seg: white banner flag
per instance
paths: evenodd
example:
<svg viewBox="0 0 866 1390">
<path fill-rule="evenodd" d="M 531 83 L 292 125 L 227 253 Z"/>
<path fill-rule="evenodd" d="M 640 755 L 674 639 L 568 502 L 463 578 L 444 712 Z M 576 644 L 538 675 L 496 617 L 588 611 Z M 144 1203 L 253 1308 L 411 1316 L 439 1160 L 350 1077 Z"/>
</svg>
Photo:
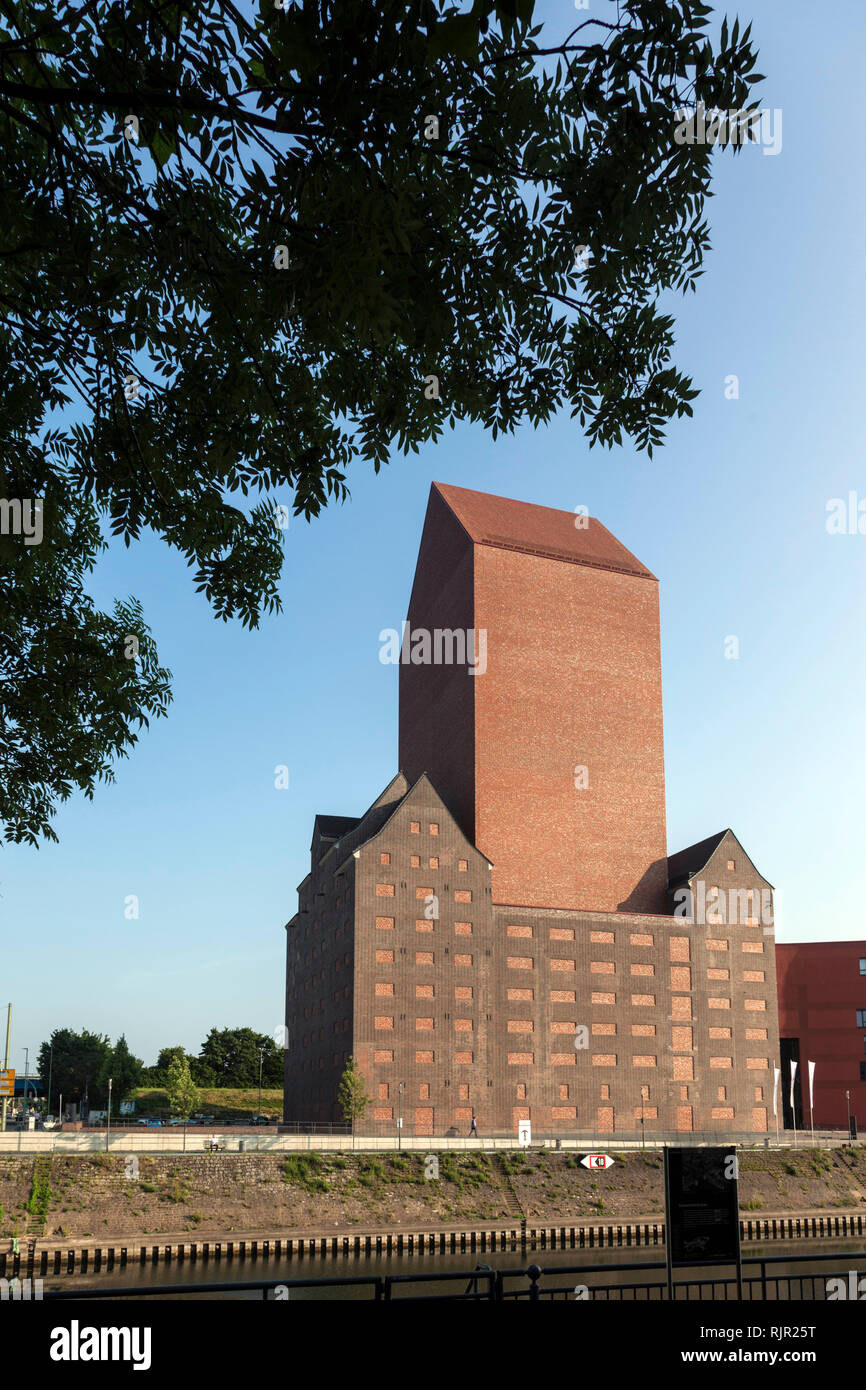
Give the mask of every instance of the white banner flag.
<svg viewBox="0 0 866 1390">
<path fill-rule="evenodd" d="M 814 1099 L 814 1085 L 815 1061 L 808 1061 L 809 1079 L 810 1109 L 812 1108 Z"/>
<path fill-rule="evenodd" d="M 797 1062 L 791 1062 L 791 1077 L 790 1102 L 792 1110 L 794 1109 L 794 1092 L 795 1080 L 797 1069 Z"/>
<path fill-rule="evenodd" d="M 775 1117 L 778 1113 L 777 1106 L 777 1098 L 781 1075 L 781 1072 L 780 1068 L 774 1067 L 773 1108 L 773 1113 Z"/>
</svg>

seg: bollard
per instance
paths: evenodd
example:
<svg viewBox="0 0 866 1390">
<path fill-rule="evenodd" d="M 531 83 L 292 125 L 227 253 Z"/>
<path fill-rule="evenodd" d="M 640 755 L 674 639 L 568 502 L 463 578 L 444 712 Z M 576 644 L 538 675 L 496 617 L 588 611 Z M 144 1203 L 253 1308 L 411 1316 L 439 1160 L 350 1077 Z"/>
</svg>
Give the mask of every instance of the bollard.
<svg viewBox="0 0 866 1390">
<path fill-rule="evenodd" d="M 541 1274 L 541 1268 L 534 1264 L 528 1267 L 527 1273 L 531 1281 L 529 1293 L 529 1301 L 539 1301 L 540 1297 L 538 1282 Z"/>
</svg>

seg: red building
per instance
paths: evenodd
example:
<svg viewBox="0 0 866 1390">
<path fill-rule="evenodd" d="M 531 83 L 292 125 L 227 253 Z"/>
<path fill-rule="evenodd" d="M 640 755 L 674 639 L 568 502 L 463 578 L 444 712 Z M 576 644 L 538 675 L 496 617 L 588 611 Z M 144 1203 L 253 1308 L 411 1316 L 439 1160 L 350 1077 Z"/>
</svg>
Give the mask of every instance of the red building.
<svg viewBox="0 0 866 1390">
<path fill-rule="evenodd" d="M 786 1128 L 791 1125 L 790 1074 L 792 1061 L 798 1062 L 794 1093 L 797 1128 L 810 1127 L 810 1101 L 814 1104 L 814 1128 L 847 1129 L 849 1109 L 861 1126 L 866 1126 L 866 940 L 776 945 L 783 1103 Z M 815 1062 L 814 1101 L 809 1094 L 808 1061 Z"/>
</svg>

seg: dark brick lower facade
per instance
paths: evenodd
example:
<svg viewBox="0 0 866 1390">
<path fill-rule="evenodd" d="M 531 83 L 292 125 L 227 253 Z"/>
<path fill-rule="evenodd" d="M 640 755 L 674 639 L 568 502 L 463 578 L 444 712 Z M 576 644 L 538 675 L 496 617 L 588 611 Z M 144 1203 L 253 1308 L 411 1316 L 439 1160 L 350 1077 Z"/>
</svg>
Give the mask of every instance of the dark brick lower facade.
<svg viewBox="0 0 866 1390">
<path fill-rule="evenodd" d="M 399 1116 L 406 1135 L 468 1133 L 474 1113 L 481 1133 L 515 1134 L 522 1119 L 543 1133 L 632 1134 L 672 1132 L 763 1133 L 773 1128 L 773 1077 L 779 1049 L 773 936 L 758 914 L 731 922 L 631 913 L 591 913 L 493 904 L 490 863 L 469 843 L 425 776 L 409 789 L 401 775 L 363 818 L 334 839 L 314 836 L 312 873 L 300 888 L 300 911 L 288 926 L 286 1120 L 338 1121 L 337 1086 L 347 1057 L 354 1054 L 372 1099 L 360 1132 L 393 1136 Z M 738 904 L 767 886 L 728 831 L 701 870 L 705 883 Z"/>
</svg>

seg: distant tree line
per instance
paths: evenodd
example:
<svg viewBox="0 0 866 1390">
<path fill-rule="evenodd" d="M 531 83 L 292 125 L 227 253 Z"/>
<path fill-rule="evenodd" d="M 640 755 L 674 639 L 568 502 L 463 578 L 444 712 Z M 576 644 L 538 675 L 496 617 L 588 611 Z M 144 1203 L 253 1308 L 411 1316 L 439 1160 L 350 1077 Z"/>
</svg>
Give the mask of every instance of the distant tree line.
<svg viewBox="0 0 866 1390">
<path fill-rule="evenodd" d="M 50 1080 L 52 1101 L 62 1094 L 65 1103 L 79 1104 L 86 1098 L 91 1109 L 107 1107 L 108 1079 L 112 1078 L 112 1109 L 138 1086 L 167 1086 L 172 1062 L 186 1061 L 192 1081 L 196 1087 L 240 1088 L 259 1085 L 259 1049 L 264 1048 L 261 1077 L 264 1088 L 281 1087 L 283 1082 L 283 1050 L 267 1035 L 260 1034 L 249 1028 L 221 1029 L 212 1028 L 197 1055 L 189 1053 L 180 1045 L 161 1048 L 155 1065 L 148 1067 L 130 1052 L 123 1034 L 113 1046 L 109 1037 L 84 1030 L 80 1032 L 65 1028 L 55 1030 L 39 1049 L 36 1068 L 39 1079 L 46 1091 Z"/>
</svg>

